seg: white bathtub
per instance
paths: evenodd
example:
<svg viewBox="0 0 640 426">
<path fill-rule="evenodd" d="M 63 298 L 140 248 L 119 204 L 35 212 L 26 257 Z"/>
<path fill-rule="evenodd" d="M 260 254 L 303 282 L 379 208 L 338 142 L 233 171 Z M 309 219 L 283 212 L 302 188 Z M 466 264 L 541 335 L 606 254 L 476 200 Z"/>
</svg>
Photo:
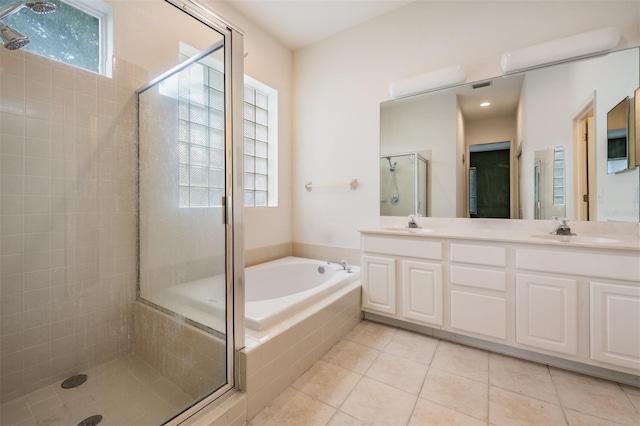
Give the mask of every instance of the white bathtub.
<svg viewBox="0 0 640 426">
<path fill-rule="evenodd" d="M 344 271 L 341 266 L 321 261 L 294 257 L 289 257 L 253 266 L 245 269 L 245 326 L 257 331 L 269 328 L 288 317 L 300 311 L 359 278 L 359 268 L 354 266 L 351 273 Z M 154 302 L 178 314 L 223 333 L 225 332 L 224 275 L 219 275 L 173 286 L 164 290 Z"/>
<path fill-rule="evenodd" d="M 359 278 L 359 268 L 354 266 L 351 273 L 346 272 L 341 266 L 321 261 L 292 257 L 282 259 L 253 266 L 245 270 L 245 326 L 255 330 L 264 330 L 298 312 Z"/>
</svg>

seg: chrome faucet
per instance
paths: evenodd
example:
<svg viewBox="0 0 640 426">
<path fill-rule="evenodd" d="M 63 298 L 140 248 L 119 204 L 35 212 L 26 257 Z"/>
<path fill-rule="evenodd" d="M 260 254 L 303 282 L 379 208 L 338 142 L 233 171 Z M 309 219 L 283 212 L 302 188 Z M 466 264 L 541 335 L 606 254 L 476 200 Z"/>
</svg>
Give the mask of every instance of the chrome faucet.
<svg viewBox="0 0 640 426">
<path fill-rule="evenodd" d="M 333 261 L 329 260 L 328 262 L 327 260 L 327 264 L 336 264 L 341 266 L 347 273 L 351 273 L 352 271 L 352 266 L 347 263 L 348 262 L 344 260 L 340 261 Z"/>
<path fill-rule="evenodd" d="M 553 216 L 552 219 L 558 221 L 560 221 L 560 223 L 556 228 L 554 231 L 550 232 L 550 234 L 559 235 L 567 235 L 565 236 L 577 235 L 574 233 L 572 233 L 570 228 L 567 223 L 569 221 L 565 218 L 560 219 L 556 216 Z"/>
<path fill-rule="evenodd" d="M 413 215 L 409 215 L 408 220 L 409 218 L 407 227 L 410 228 L 420 228 L 420 227 L 415 220 L 415 216 Z"/>
</svg>

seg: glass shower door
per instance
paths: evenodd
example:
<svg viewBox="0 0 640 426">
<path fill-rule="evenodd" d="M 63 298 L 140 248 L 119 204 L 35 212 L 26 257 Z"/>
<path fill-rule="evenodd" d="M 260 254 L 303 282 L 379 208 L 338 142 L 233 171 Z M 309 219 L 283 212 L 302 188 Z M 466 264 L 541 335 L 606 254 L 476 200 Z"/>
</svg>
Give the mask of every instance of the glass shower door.
<svg viewBox="0 0 640 426">
<path fill-rule="evenodd" d="M 224 41 L 220 40 L 205 51 L 194 54 L 187 46 L 181 49 L 183 63 L 138 92 L 139 134 L 139 251 L 140 257 L 138 299 L 135 314 L 136 337 L 134 346 L 136 353 L 192 398 L 184 402 L 185 408 L 228 383 L 227 314 L 229 281 L 232 274 L 227 252 L 229 237 L 226 203 L 230 179 L 227 165 L 226 110 L 224 58 Z"/>
</svg>

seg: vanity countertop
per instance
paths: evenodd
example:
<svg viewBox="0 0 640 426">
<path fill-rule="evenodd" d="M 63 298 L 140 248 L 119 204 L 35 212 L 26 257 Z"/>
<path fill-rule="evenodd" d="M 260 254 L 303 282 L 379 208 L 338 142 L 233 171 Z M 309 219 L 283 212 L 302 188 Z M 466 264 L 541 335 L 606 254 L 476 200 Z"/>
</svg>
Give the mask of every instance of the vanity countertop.
<svg viewBox="0 0 640 426">
<path fill-rule="evenodd" d="M 415 229 L 399 226 L 390 225 L 372 229 L 358 230 L 364 234 L 379 234 L 393 236 L 405 236 L 415 238 L 432 238 L 473 240 L 497 242 L 516 243 L 561 247 L 578 247 L 604 249 L 640 251 L 640 238 L 636 235 L 602 234 L 580 234 L 573 236 L 565 236 L 553 235 L 548 232 L 536 230 L 523 230 L 468 227 L 423 227 Z"/>
</svg>

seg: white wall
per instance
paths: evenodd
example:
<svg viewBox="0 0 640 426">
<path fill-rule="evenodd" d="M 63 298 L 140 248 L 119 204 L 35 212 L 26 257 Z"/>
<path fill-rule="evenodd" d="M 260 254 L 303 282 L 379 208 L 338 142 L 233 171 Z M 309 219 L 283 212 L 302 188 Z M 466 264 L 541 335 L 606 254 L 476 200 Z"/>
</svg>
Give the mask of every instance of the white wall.
<svg viewBox="0 0 640 426">
<path fill-rule="evenodd" d="M 574 218 L 573 197 L 574 180 L 573 155 L 573 130 L 572 125 L 575 114 L 593 97 L 595 102 L 596 178 L 596 221 L 638 221 L 638 203 L 636 193 L 639 182 L 639 170 L 635 169 L 612 175 L 607 175 L 607 135 L 607 112 L 626 96 L 632 97 L 639 79 L 637 53 L 631 49 L 617 54 L 552 68 L 547 68 L 528 73 L 523 85 L 523 98 L 527 100 L 522 104 L 526 112 L 527 120 L 522 129 L 523 154 L 522 159 L 522 197 L 524 218 L 533 219 L 533 152 L 563 145 L 566 151 L 567 165 L 565 176 L 567 192 L 566 218 Z M 550 104 L 557 113 L 548 114 Z"/>
<path fill-rule="evenodd" d="M 640 45 L 640 21 L 637 2 L 526 2 L 426 2 L 418 1 L 311 46 L 296 51 L 294 55 L 294 117 L 293 232 L 294 242 L 359 247 L 358 229 L 379 225 L 379 193 L 379 103 L 388 100 L 388 84 L 427 71 L 458 64 L 467 66 L 467 81 L 473 81 L 500 75 L 499 58 L 506 51 L 606 26 L 618 26 L 623 36 L 618 48 Z M 356 177 L 361 185 L 358 191 L 304 192 L 304 180 L 319 182 L 347 181 Z"/>
<path fill-rule="evenodd" d="M 245 249 L 249 249 L 285 243 L 292 241 L 292 232 L 291 228 L 292 216 L 291 186 L 292 172 L 292 138 L 291 134 L 292 106 L 293 58 L 292 52 L 252 22 L 221 1 L 205 0 L 215 12 L 240 28 L 244 34 L 245 51 L 247 55 L 244 62 L 245 74 L 277 90 L 278 98 L 278 206 L 265 208 L 245 208 Z"/>
</svg>

